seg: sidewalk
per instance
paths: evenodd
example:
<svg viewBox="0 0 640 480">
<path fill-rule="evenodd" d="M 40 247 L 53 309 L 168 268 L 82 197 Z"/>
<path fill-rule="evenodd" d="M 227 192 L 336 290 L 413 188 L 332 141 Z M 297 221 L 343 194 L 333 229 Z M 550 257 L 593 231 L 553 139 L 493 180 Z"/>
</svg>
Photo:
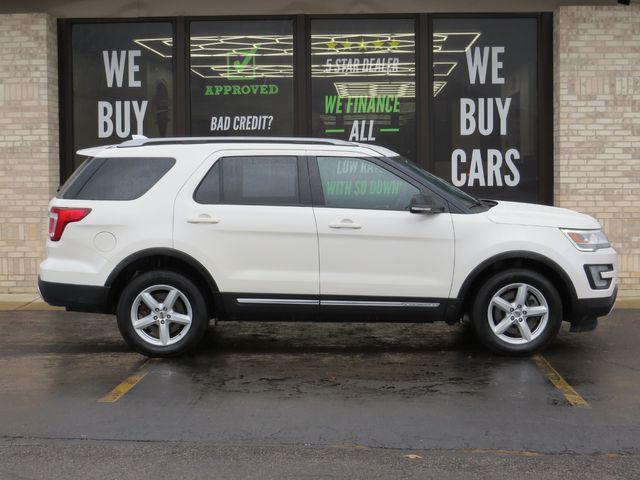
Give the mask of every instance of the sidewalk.
<svg viewBox="0 0 640 480">
<path fill-rule="evenodd" d="M 0 311 L 25 310 L 58 310 L 65 311 L 64 307 L 54 307 L 45 303 L 39 295 L 35 294 L 0 294 Z"/>
<path fill-rule="evenodd" d="M 0 294 L 0 311 L 23 310 L 59 310 L 64 311 L 64 307 L 54 307 L 47 304 L 37 295 L 31 294 Z M 640 309 L 640 298 L 623 298 L 617 298 L 615 309 Z"/>
</svg>

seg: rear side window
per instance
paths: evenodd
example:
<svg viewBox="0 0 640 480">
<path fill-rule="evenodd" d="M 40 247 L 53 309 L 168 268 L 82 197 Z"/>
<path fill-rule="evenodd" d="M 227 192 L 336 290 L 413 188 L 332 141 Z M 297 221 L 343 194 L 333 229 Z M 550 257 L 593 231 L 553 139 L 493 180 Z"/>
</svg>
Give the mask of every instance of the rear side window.
<svg viewBox="0 0 640 480">
<path fill-rule="evenodd" d="M 93 158 L 85 162 L 79 170 L 78 174 L 71 177 L 61 190 L 58 197 L 64 199 L 95 200 L 132 200 L 140 197 L 159 181 L 175 163 L 174 158 L 126 157 L 124 158 Z"/>
<path fill-rule="evenodd" d="M 294 156 L 263 156 L 249 157 L 240 156 L 238 157 L 226 157 L 219 160 L 211 167 L 194 193 L 194 200 L 199 203 L 206 204 L 212 204 L 219 203 L 241 205 L 300 205 L 298 158 Z"/>
<path fill-rule="evenodd" d="M 204 204 L 217 204 L 221 203 L 221 193 L 222 189 L 221 184 L 221 170 L 222 160 L 218 160 L 209 170 L 194 193 L 194 199 L 197 203 Z"/>
</svg>

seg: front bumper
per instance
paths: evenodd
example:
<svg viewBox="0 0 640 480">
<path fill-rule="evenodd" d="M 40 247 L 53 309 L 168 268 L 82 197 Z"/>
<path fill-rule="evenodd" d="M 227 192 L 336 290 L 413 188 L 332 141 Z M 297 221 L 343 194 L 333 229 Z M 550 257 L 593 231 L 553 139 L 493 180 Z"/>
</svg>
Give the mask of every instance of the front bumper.
<svg viewBox="0 0 640 480">
<path fill-rule="evenodd" d="M 608 315 L 611 311 L 614 305 L 617 295 L 618 286 L 615 286 L 612 295 L 608 297 L 604 297 L 575 299 L 572 303 L 570 312 L 566 318 L 571 324 L 571 332 L 578 332 L 591 331 L 597 327 L 597 318 Z"/>
<path fill-rule="evenodd" d="M 50 305 L 55 306 L 63 306 L 69 311 L 73 311 L 93 313 L 113 313 L 110 303 L 110 287 L 71 284 L 43 281 L 39 276 L 38 281 L 38 289 L 43 300 Z"/>
</svg>

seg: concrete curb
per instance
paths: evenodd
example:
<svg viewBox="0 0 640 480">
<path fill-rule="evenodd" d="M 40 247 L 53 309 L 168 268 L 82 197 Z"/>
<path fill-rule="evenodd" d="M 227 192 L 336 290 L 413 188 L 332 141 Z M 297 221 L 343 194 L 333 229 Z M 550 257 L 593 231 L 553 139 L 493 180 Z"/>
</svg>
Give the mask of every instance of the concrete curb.
<svg viewBox="0 0 640 480">
<path fill-rule="evenodd" d="M 28 310 L 32 311 L 45 310 L 56 310 L 65 311 L 64 307 L 57 307 L 51 306 L 44 302 L 38 295 L 28 294 L 0 294 L 0 311 Z"/>
</svg>

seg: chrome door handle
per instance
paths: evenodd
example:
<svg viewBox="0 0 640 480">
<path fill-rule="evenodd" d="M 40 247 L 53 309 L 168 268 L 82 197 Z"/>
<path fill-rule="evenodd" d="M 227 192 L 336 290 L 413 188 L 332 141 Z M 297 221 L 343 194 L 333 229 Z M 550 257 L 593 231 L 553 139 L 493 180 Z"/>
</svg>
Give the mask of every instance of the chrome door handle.
<svg viewBox="0 0 640 480">
<path fill-rule="evenodd" d="M 220 219 L 214 218 L 207 214 L 200 214 L 199 216 L 193 217 L 188 218 L 187 221 L 188 223 L 197 224 L 216 224 L 220 222 Z"/>
<path fill-rule="evenodd" d="M 341 221 L 332 223 L 329 224 L 329 227 L 335 229 L 360 229 L 363 227 L 359 224 L 355 224 L 352 220 L 348 219 L 342 219 Z"/>
</svg>

